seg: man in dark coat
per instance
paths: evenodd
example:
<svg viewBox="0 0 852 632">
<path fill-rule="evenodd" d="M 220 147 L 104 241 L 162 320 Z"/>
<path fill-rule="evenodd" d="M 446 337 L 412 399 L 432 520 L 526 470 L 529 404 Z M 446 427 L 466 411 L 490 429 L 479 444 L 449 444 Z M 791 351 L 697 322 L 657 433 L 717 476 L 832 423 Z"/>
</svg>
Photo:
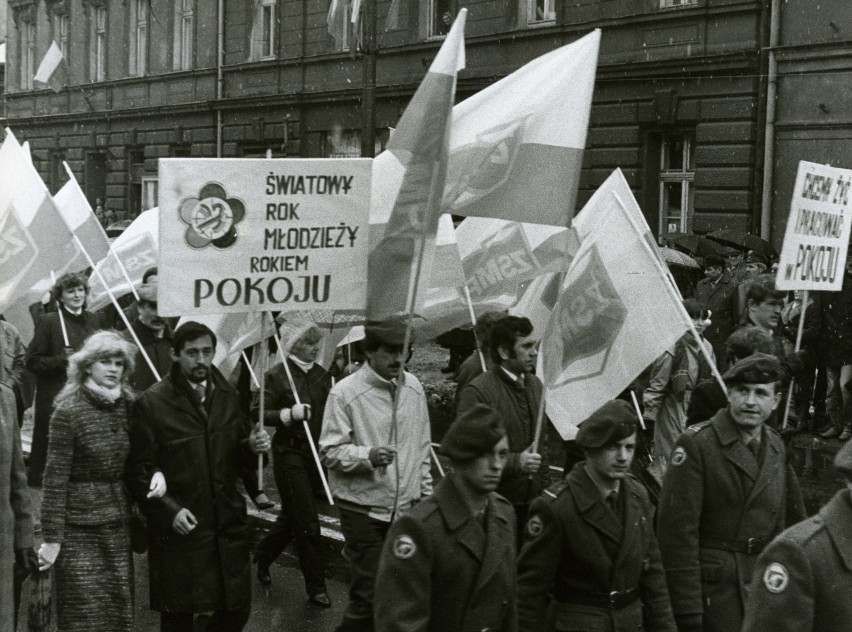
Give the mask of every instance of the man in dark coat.
<svg viewBox="0 0 852 632">
<path fill-rule="evenodd" d="M 743 632 L 848 632 L 852 627 L 852 539 L 852 443 L 848 443 L 836 454 L 834 467 L 846 477 L 846 488 L 841 490 L 820 510 L 819 514 L 788 529 L 775 539 L 760 556 L 753 579 L 751 593 L 746 609 Z"/>
<path fill-rule="evenodd" d="M 538 339 L 533 335 L 533 324 L 525 317 L 509 316 L 494 323 L 491 332 L 490 351 L 493 363 L 492 368 L 474 379 L 463 389 L 458 402 L 458 414 L 461 415 L 478 403 L 484 403 L 500 413 L 505 426 L 511 454 L 503 474 L 497 492 L 511 502 L 516 512 L 518 531 L 522 530 L 529 504 L 548 483 L 549 463 L 547 456 L 546 432 L 542 432 L 538 449 L 534 451 L 532 444 L 535 436 L 537 416 L 543 389 L 542 381 L 533 374 L 536 364 Z"/>
<path fill-rule="evenodd" d="M 737 284 L 724 269 L 724 260 L 719 256 L 707 256 L 704 262 L 704 270 L 705 278 L 700 280 L 697 284 L 694 293 L 694 298 L 698 301 L 702 308 L 710 310 L 711 325 L 705 330 L 703 334 L 713 347 L 714 353 L 722 371 L 726 367 L 725 360 L 724 344 L 728 337 L 735 329 L 737 322 L 736 306 Z"/>
<path fill-rule="evenodd" d="M 671 632 L 675 630 L 658 547 L 653 530 L 653 509 L 644 486 L 629 471 L 636 444 L 637 418 L 631 405 L 621 400 L 611 400 L 593 413 L 580 427 L 576 440 L 587 460 L 576 464 L 566 479 L 547 490 L 531 507 L 518 564 L 518 604 L 520 629 L 525 632 L 583 630 L 597 630 L 601 632 L 624 632 L 644 629 L 650 632 Z M 643 629 L 643 607 L 646 620 Z"/>
<path fill-rule="evenodd" d="M 256 547 L 257 577 L 264 584 L 271 584 L 270 565 L 294 540 L 308 598 L 312 604 L 324 607 L 331 607 L 325 584 L 325 566 L 317 505 L 314 496 L 315 482 L 319 479 L 315 462 L 304 426 L 307 421 L 314 447 L 318 445 L 326 401 L 332 386 L 332 376 L 316 362 L 323 336 L 316 326 L 300 328 L 295 335 L 297 339 L 284 341 L 291 350 L 286 358 L 287 366 L 279 364 L 267 373 L 264 395 L 264 424 L 277 427 L 272 444 L 274 476 L 281 500 L 281 509 L 273 527 Z M 291 378 L 299 399 L 298 404 L 291 387 Z M 253 413 L 259 409 L 259 400 L 253 405 Z"/>
<path fill-rule="evenodd" d="M 827 368 L 826 413 L 831 424 L 820 436 L 827 439 L 839 437 L 844 441 L 852 437 L 852 389 L 852 330 L 852 256 L 846 260 L 846 271 L 840 292 L 821 292 L 821 303 L 822 329 L 819 339 L 819 350 L 821 358 Z"/>
<path fill-rule="evenodd" d="M 89 290 L 87 281 L 82 274 L 68 273 L 59 278 L 51 292 L 57 303 L 57 311 L 47 313 L 40 316 L 37 322 L 33 338 L 28 347 L 25 360 L 27 369 L 35 375 L 37 380 L 31 454 L 28 463 L 28 483 L 30 487 L 41 487 L 43 474 L 47 456 L 49 420 L 54 408 L 53 401 L 66 382 L 67 357 L 80 349 L 88 336 L 102 328 L 102 321 L 99 315 L 89 312 L 84 309 Z"/>
<path fill-rule="evenodd" d="M 383 548 L 376 582 L 375 625 L 376 632 L 400 632 L 412 630 L 427 632 L 465 632 L 471 630 L 491 630 L 495 632 L 513 632 L 516 628 L 515 597 L 515 521 L 511 504 L 494 492 L 509 453 L 505 430 L 496 411 L 483 404 L 471 408 L 450 426 L 442 441 L 442 452 L 453 461 L 453 471 L 436 488 L 434 494 L 400 517 L 390 529 Z"/>
<path fill-rule="evenodd" d="M 169 375 L 143 393 L 135 403 L 131 427 L 131 453 L 127 470 L 137 499 L 143 504 L 148 518 L 150 608 L 161 612 L 161 631 L 188 632 L 200 629 L 219 632 L 240 631 L 249 617 L 251 600 L 250 563 L 250 537 L 246 525 L 246 506 L 236 484 L 237 475 L 257 465 L 256 454 L 269 450 L 270 440 L 264 429 L 253 429 L 239 408 L 238 393 L 211 364 L 215 351 L 216 337 L 206 326 L 190 321 L 180 326 L 174 334 L 174 363 Z M 168 485 L 167 495 L 159 499 L 148 499 L 147 477 L 156 469 L 162 470 Z M 203 613 L 194 624 L 193 615 Z"/>
<path fill-rule="evenodd" d="M 756 353 L 733 365 L 723 376 L 727 387 L 729 404 L 710 420 L 688 428 L 677 441 L 663 484 L 659 507 L 658 536 L 673 610 L 680 632 L 729 632 L 741 628 L 748 587 L 759 553 L 785 527 L 787 506 L 787 470 L 783 440 L 764 423 L 780 401 L 781 395 L 776 385 L 783 375 L 777 357 L 762 353 Z"/>
<path fill-rule="evenodd" d="M 165 319 L 158 314 L 157 285 L 142 285 L 138 290 L 137 315 L 130 323 L 132 329 L 158 374 L 153 373 L 147 361 L 142 355 L 141 350 L 137 355 L 135 369 L 129 383 L 138 391 L 144 391 L 167 375 L 172 365 L 172 331 Z M 130 342 L 136 344 L 130 332 L 123 332 L 124 337 Z"/>
</svg>

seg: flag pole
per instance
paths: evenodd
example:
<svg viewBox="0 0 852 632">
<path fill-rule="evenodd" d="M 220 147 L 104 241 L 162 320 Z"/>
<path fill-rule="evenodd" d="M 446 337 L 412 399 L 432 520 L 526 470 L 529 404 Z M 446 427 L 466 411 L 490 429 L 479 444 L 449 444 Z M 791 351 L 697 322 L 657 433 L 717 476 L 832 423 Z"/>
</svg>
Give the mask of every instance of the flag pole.
<svg viewBox="0 0 852 632">
<path fill-rule="evenodd" d="M 62 302 L 57 298 L 56 300 L 58 304 L 57 307 L 57 311 L 59 318 L 61 329 L 65 347 L 71 347 L 69 340 L 67 332 L 65 320 L 62 311 Z M 56 284 L 56 275 L 54 270 L 51 270 L 50 273 L 52 285 L 55 286 Z"/>
<path fill-rule="evenodd" d="M 466 300 L 472 324 L 474 328 L 473 331 L 481 366 L 483 373 L 487 372 L 487 368 L 480 341 L 476 331 L 476 318 L 469 287 L 467 282 L 465 279 L 464 289 Z"/>
<path fill-rule="evenodd" d="M 136 345 L 141 353 L 157 382 L 161 381 L 162 378 L 156 368 L 131 325 L 125 314 L 112 291 L 108 286 L 100 271 L 95 267 L 91 257 L 77 235 L 72 233 L 72 235 L 78 247 L 84 255 L 87 261 L 100 281 L 103 283 L 108 295 Z"/>
<path fill-rule="evenodd" d="M 108 246 L 108 252 L 113 255 L 118 265 L 119 269 L 122 273 L 130 288 L 135 300 L 139 302 L 139 296 L 130 278 L 126 269 L 117 254 L 114 250 L 105 231 L 103 226 L 94 214 L 93 210 L 89 203 L 89 210 L 101 232 L 104 239 Z M 73 172 L 70 168 L 67 162 L 63 161 L 63 165 L 69 178 L 79 185 Z"/>
<path fill-rule="evenodd" d="M 807 289 L 803 291 L 801 312 L 798 324 L 797 333 L 794 350 L 797 354 L 800 351 L 807 308 L 807 303 L 809 298 Z M 790 411 L 795 383 L 795 378 L 792 378 L 789 385 L 782 424 L 782 431 L 788 427 L 788 418 Z"/>
<path fill-rule="evenodd" d="M 688 323 L 689 330 L 693 335 L 698 343 L 702 354 L 707 362 L 713 375 L 717 380 L 723 392 L 727 396 L 727 388 L 717 367 L 715 362 L 711 357 L 703 342 L 701 337 L 696 328 L 693 320 L 686 311 L 678 291 L 668 283 L 664 283 L 664 285 L 677 306 L 677 307 Z M 662 265 L 658 258 L 654 255 L 645 239 L 641 238 L 642 234 L 631 214 L 628 212 L 619 196 L 614 192 L 611 193 L 617 202 L 619 207 L 627 218 L 639 237 L 644 248 L 649 251 L 660 274 L 664 277 L 668 276 L 666 270 L 662 270 Z"/>
<path fill-rule="evenodd" d="M 335 505 L 333 497 L 319 458 L 318 452 L 314 443 L 307 420 L 302 421 L 304 431 L 314 459 L 328 501 L 330 505 Z M 301 399 L 297 390 L 295 384 L 284 350 L 281 339 L 276 328 L 273 335 L 274 335 L 278 349 L 278 353 L 282 360 L 288 381 L 290 387 L 297 405 L 301 405 Z"/>
<path fill-rule="evenodd" d="M 258 388 L 259 394 L 259 413 L 258 430 L 263 429 L 265 412 L 265 384 L 267 368 L 268 351 L 267 350 L 267 338 L 265 334 L 265 324 L 266 312 L 261 312 L 261 338 L 259 351 L 261 355 L 260 364 L 260 372 Z M 262 492 L 264 487 L 263 474 L 263 455 L 258 453 L 258 468 L 257 475 L 259 492 Z"/>
<path fill-rule="evenodd" d="M 245 351 L 245 349 L 241 350 L 241 355 L 244 362 L 255 386 L 259 389 L 259 382 L 256 374 L 253 369 Z"/>
</svg>

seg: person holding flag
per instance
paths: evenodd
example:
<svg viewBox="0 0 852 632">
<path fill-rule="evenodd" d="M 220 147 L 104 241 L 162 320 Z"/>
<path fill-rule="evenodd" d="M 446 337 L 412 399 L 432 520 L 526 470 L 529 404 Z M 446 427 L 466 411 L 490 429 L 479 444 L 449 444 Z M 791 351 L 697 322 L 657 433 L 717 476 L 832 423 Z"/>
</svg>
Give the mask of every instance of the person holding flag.
<svg viewBox="0 0 852 632">
<path fill-rule="evenodd" d="M 134 389 L 141 392 L 147 389 L 168 373 L 172 363 L 171 353 L 173 332 L 166 320 L 158 314 L 157 291 L 156 284 L 147 284 L 139 287 L 136 317 L 129 323 L 145 352 L 159 375 L 154 374 L 149 365 L 141 356 L 141 351 L 137 358 L 136 367 L 130 381 Z M 124 337 L 130 342 L 134 342 L 130 332 L 123 332 Z"/>
<path fill-rule="evenodd" d="M 278 364 L 267 373 L 264 392 L 264 424 L 277 427 L 272 443 L 274 476 L 281 500 L 281 510 L 272 528 L 255 549 L 258 579 L 267 586 L 271 583 L 270 565 L 294 540 L 309 601 L 315 605 L 327 608 L 332 606 L 325 586 L 325 568 L 317 507 L 314 495 L 314 486 L 319 486 L 316 466 L 308 441 L 318 442 L 327 398 L 332 387 L 331 374 L 316 362 L 322 344 L 322 335 L 316 324 L 299 327 L 293 335 L 296 339 L 282 340 L 289 352 L 285 360 L 289 366 Z M 259 400 L 252 405 L 253 418 L 258 414 Z M 307 422 L 312 437 L 306 436 L 303 422 Z"/>
<path fill-rule="evenodd" d="M 532 323 L 526 317 L 509 316 L 492 324 L 490 352 L 494 367 L 471 381 L 463 390 L 459 398 L 458 415 L 462 415 L 476 404 L 483 403 L 500 412 L 507 434 L 511 454 L 497 491 L 513 504 L 516 513 L 519 533 L 525 523 L 530 502 L 547 486 L 549 470 L 547 451 L 546 433 L 542 433 L 540 447 L 532 446 L 536 432 L 536 424 L 543 387 L 541 380 L 534 374 L 538 352 L 538 339 L 534 336 Z"/>
<path fill-rule="evenodd" d="M 345 540 L 344 554 L 350 562 L 352 573 L 349 598 L 338 632 L 371 632 L 374 628 L 374 585 L 382 546 L 393 521 L 432 493 L 430 426 L 426 398 L 422 385 L 413 374 L 405 372 L 400 377 L 400 368 L 408 352 L 404 347 L 406 324 L 401 318 L 390 318 L 383 321 L 367 321 L 363 343 L 367 362 L 353 374 L 335 385 L 326 402 L 319 447 L 323 463 L 329 470 L 329 483 L 339 511 L 341 527 Z"/>
<path fill-rule="evenodd" d="M 44 314 L 38 320 L 33 338 L 28 347 L 25 361 L 27 369 L 37 376 L 34 423 L 31 452 L 28 467 L 28 485 L 40 489 L 47 456 L 49 421 L 54 409 L 54 399 L 65 383 L 69 356 L 80 349 L 87 338 L 96 331 L 104 328 L 101 317 L 85 310 L 89 287 L 85 276 L 79 273 L 66 273 L 57 280 L 52 290 L 52 295 L 57 305 L 56 311 Z"/>
</svg>

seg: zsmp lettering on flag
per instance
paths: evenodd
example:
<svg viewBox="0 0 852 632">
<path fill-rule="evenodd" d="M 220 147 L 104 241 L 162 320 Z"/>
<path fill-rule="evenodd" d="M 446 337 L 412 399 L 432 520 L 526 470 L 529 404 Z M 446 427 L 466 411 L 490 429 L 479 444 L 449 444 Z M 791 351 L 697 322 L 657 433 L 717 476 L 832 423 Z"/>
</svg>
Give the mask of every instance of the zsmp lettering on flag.
<svg viewBox="0 0 852 632">
<path fill-rule="evenodd" d="M 551 363 L 547 374 L 558 376 L 552 386 L 558 387 L 576 380 L 585 380 L 592 376 L 599 375 L 605 371 L 613 344 L 625 322 L 627 310 L 611 280 L 596 245 L 586 251 L 577 262 L 575 271 L 576 277 L 570 285 L 562 290 L 553 315 L 552 325 L 559 330 L 558 340 L 562 346 L 562 353 L 549 353 L 545 360 Z M 567 380 L 563 374 L 572 363 L 576 366 Z"/>
</svg>

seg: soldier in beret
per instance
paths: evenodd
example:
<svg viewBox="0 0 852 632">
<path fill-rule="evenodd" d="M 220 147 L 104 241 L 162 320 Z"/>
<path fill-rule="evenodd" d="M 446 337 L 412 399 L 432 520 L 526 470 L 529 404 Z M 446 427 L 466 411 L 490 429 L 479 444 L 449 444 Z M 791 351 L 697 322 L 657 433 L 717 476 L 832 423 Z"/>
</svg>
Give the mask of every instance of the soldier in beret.
<svg viewBox="0 0 852 632">
<path fill-rule="evenodd" d="M 731 278 L 730 274 L 725 271 L 725 263 L 721 256 L 713 255 L 704 258 L 703 272 L 706 278 L 699 280 L 695 288 L 694 297 L 704 309 L 709 310 L 711 323 L 703 334 L 713 347 L 714 353 L 721 370 L 725 368 L 725 361 L 724 344 L 729 335 L 734 331 L 739 315 L 737 311 L 737 281 Z"/>
<path fill-rule="evenodd" d="M 366 324 L 363 345 L 367 360 L 356 372 L 336 384 L 331 390 L 325 408 L 319 446 L 322 461 L 329 471 L 329 483 L 339 511 L 341 527 L 345 540 L 344 552 L 351 565 L 352 573 L 348 602 L 338 632 L 369 632 L 374 629 L 373 606 L 375 579 L 383 543 L 393 521 L 432 493 L 431 462 L 431 436 L 426 398 L 422 385 L 413 374 L 405 372 L 400 383 L 399 371 L 405 356 L 405 322 L 397 317 L 383 321 L 371 321 Z"/>
<path fill-rule="evenodd" d="M 728 392 L 728 405 L 709 420 L 690 427 L 678 438 L 663 484 L 659 505 L 658 536 L 673 610 L 680 632 L 727 632 L 740 629 L 750 580 L 760 552 L 785 527 L 788 478 L 784 447 L 781 437 L 764 423 L 782 399 L 777 384 L 783 374 L 777 357 L 758 352 L 734 364 L 723 376 Z"/>
<path fill-rule="evenodd" d="M 619 399 L 605 404 L 582 423 L 576 438 L 585 455 L 585 460 L 577 464 L 563 481 L 545 491 L 531 506 L 518 565 L 518 596 L 519 628 L 526 632 L 576 630 L 610 632 L 645 630 L 656 632 L 674 632 L 675 628 L 658 547 L 653 528 L 653 509 L 644 486 L 628 472 L 636 445 L 637 417 L 631 405 Z"/>
<path fill-rule="evenodd" d="M 516 579 L 515 518 L 511 504 L 495 492 L 510 453 L 506 433 L 497 411 L 483 404 L 478 404 L 456 419 L 444 436 L 441 451 L 453 461 L 453 471 L 437 486 L 433 495 L 399 518 L 390 529 L 382 553 L 376 584 L 375 620 L 377 632 L 411 631 L 456 632 L 485 630 L 511 632 L 516 629 L 515 592 Z"/>
<path fill-rule="evenodd" d="M 743 632 L 847 632 L 852 628 L 852 498 L 852 443 L 848 442 L 837 454 L 834 463 L 835 467 L 846 479 L 846 488 L 837 492 L 818 514 L 786 530 L 771 543 L 760 556 L 753 578 L 751 595 L 747 604 Z"/>
</svg>

